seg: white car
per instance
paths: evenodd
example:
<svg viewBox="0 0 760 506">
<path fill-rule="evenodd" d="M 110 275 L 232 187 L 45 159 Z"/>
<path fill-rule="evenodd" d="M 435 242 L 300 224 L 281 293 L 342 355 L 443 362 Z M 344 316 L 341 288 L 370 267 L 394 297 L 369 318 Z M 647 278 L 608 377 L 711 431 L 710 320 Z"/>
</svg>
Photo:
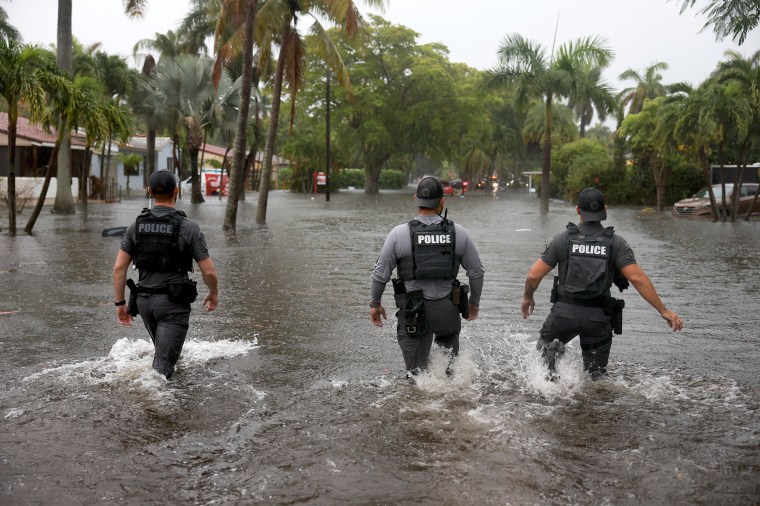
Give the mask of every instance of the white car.
<svg viewBox="0 0 760 506">
<path fill-rule="evenodd" d="M 192 191 L 192 177 L 189 177 L 181 182 L 181 191 L 183 195 L 190 195 Z M 202 173 L 201 175 L 199 175 L 201 186 L 201 194 L 205 196 L 206 187 L 205 178 Z"/>
</svg>

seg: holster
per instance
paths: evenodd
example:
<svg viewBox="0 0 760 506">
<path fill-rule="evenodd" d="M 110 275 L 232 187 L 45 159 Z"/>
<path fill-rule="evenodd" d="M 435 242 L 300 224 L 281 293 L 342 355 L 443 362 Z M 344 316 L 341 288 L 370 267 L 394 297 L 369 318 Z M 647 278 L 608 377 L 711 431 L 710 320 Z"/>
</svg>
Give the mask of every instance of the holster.
<svg viewBox="0 0 760 506">
<path fill-rule="evenodd" d="M 423 332 L 425 323 L 424 312 L 424 305 L 423 292 L 420 290 L 410 292 L 406 293 L 406 302 L 400 313 L 402 317 L 400 323 L 404 325 L 407 334 L 411 337 L 416 337 Z"/>
<path fill-rule="evenodd" d="M 623 310 L 625 306 L 625 301 L 622 299 L 618 299 L 610 297 L 605 305 L 604 310 L 606 314 L 610 316 L 612 326 L 614 334 L 618 335 L 622 334 Z"/>
<path fill-rule="evenodd" d="M 193 280 L 185 280 L 181 282 L 171 283 L 168 284 L 168 296 L 171 301 L 183 304 L 190 304 L 196 300 L 197 296 L 197 283 Z"/>
<path fill-rule="evenodd" d="M 397 278 L 393 278 L 392 281 L 394 292 L 394 298 L 397 309 L 404 309 L 407 301 L 407 297 L 405 285 L 403 280 Z"/>
<path fill-rule="evenodd" d="M 552 303 L 553 304 L 557 302 L 558 294 L 558 290 L 559 276 L 554 276 L 553 285 L 550 296 L 550 303 Z"/>
<path fill-rule="evenodd" d="M 457 280 L 452 281 L 451 301 L 458 309 L 461 315 L 465 319 L 469 317 L 469 300 L 468 302 L 469 286 L 466 284 L 462 284 Z"/>
<path fill-rule="evenodd" d="M 126 283 L 130 291 L 127 310 L 130 315 L 134 317 L 138 315 L 139 313 L 137 305 L 138 290 L 136 285 L 132 279 L 128 279 Z"/>
</svg>

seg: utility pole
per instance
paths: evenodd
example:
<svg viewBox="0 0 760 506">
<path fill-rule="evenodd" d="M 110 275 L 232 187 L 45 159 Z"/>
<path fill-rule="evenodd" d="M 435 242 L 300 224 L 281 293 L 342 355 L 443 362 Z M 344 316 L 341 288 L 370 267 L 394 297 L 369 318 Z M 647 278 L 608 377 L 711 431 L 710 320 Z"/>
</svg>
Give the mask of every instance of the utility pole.
<svg viewBox="0 0 760 506">
<path fill-rule="evenodd" d="M 327 73 L 326 86 L 326 202 L 330 202 L 330 153 L 331 149 L 330 136 L 330 78 L 331 73 L 328 67 Z"/>
</svg>

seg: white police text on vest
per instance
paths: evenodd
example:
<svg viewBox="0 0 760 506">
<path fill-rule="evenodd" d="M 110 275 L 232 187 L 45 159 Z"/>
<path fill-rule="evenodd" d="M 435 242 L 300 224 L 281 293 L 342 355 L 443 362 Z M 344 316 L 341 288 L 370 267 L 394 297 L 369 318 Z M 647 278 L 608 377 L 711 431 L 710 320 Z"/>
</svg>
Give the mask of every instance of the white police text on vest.
<svg viewBox="0 0 760 506">
<path fill-rule="evenodd" d="M 138 233 L 168 234 L 173 234 L 173 225 L 166 223 L 140 223 L 138 227 Z"/>
<path fill-rule="evenodd" d="M 452 234 L 419 234 L 417 237 L 417 245 L 429 245 L 448 244 L 452 243 Z"/>
<path fill-rule="evenodd" d="M 607 255 L 607 245 L 599 245 L 577 244 L 572 245 L 571 253 L 575 254 L 598 255 Z"/>
</svg>

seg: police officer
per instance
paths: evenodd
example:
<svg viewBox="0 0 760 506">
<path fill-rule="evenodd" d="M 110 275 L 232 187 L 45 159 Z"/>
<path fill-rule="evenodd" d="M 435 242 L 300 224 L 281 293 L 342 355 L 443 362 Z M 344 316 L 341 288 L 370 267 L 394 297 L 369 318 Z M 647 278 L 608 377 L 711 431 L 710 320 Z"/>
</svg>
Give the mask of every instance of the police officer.
<svg viewBox="0 0 760 506">
<path fill-rule="evenodd" d="M 666 309 L 647 275 L 637 264 L 632 250 L 625 239 L 615 234 L 612 227 L 605 228 L 600 222 L 607 218 L 604 195 L 596 188 L 587 188 L 579 194 L 576 210 L 581 219 L 579 227 L 570 223 L 565 231 L 556 235 L 527 274 L 521 308 L 524 320 L 533 312 L 535 305 L 533 295 L 543 278 L 559 263 L 559 270 L 552 296 L 554 304 L 540 332 L 537 348 L 541 351 L 549 371 L 548 380 L 557 380 L 556 361 L 564 352 L 565 345 L 576 336 L 580 336 L 584 368 L 594 378 L 605 374 L 612 341 L 612 318 L 615 310 L 622 311 L 622 300 L 616 307 L 609 291 L 617 270 L 624 277 L 617 280 L 616 285 L 623 288 L 626 280 L 632 283 L 642 297 L 659 312 L 674 332 L 682 329 L 684 321 L 674 312 Z"/>
<path fill-rule="evenodd" d="M 484 272 L 478 253 L 465 228 L 441 216 L 444 207 L 443 188 L 438 178 L 426 177 L 419 182 L 414 198 L 418 213 L 415 220 L 396 226 L 387 236 L 372 273 L 370 308 L 370 320 L 375 325 L 381 327 L 387 316 L 380 299 L 395 267 L 399 278 L 393 282 L 398 314 L 397 339 L 402 352 L 408 377 L 427 367 L 433 340 L 440 346 L 451 350 L 452 360 L 458 353 L 462 308 L 468 320 L 477 319 Z M 466 270 L 469 281 L 469 298 L 456 279 L 460 265 Z"/>
<path fill-rule="evenodd" d="M 118 323 L 130 326 L 133 317 L 128 311 L 124 295 L 129 264 L 133 262 L 139 270 L 139 283 L 137 287 L 136 305 L 155 347 L 153 368 L 168 379 L 172 376 L 189 328 L 190 305 L 197 294 L 194 281 L 189 280 L 188 272 L 193 270 L 193 259 L 197 263 L 209 292 L 202 303 L 210 312 L 218 306 L 217 273 L 208 252 L 205 238 L 198 225 L 175 207 L 178 191 L 177 178 L 168 170 L 158 170 L 151 175 L 149 183 L 149 194 L 156 200 L 153 209 L 145 209 L 127 229 L 123 237 L 114 267 L 113 281 Z"/>
</svg>

